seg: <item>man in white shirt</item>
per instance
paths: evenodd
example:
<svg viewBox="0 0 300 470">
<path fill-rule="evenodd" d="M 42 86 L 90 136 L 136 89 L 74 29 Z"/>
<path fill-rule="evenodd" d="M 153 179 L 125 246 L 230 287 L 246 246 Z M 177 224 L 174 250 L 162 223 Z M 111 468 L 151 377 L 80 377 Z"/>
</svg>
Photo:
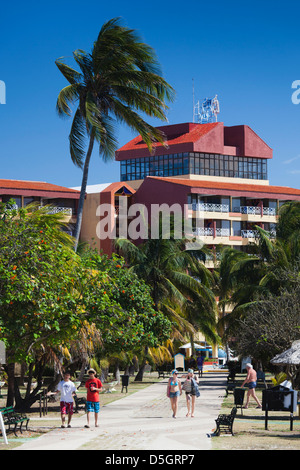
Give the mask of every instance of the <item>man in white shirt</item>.
<svg viewBox="0 0 300 470">
<path fill-rule="evenodd" d="M 76 387 L 74 383 L 70 379 L 70 373 L 66 372 L 62 381 L 58 383 L 57 389 L 55 393 L 61 392 L 60 403 L 60 407 L 62 424 L 61 427 L 64 428 L 65 426 L 65 418 L 68 413 L 68 427 L 71 427 L 70 423 L 72 418 L 73 412 L 73 397 L 76 393 Z"/>
</svg>

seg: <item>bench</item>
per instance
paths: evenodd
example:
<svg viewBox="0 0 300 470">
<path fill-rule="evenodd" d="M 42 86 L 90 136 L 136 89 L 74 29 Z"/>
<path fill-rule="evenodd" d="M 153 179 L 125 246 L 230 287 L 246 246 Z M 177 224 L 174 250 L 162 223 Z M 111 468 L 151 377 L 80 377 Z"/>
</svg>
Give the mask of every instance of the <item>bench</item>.
<svg viewBox="0 0 300 470">
<path fill-rule="evenodd" d="M 165 378 L 165 372 L 161 369 L 157 369 L 158 374 L 158 378 L 162 377 Z"/>
<path fill-rule="evenodd" d="M 230 372 L 227 377 L 227 381 L 228 385 L 230 383 L 235 383 L 235 379 L 236 373 L 235 371 L 230 371 Z"/>
<path fill-rule="evenodd" d="M 104 384 L 108 386 L 108 391 L 107 389 L 105 393 L 112 393 L 112 392 L 117 390 L 114 388 L 118 383 L 118 381 L 115 381 L 111 382 L 106 384 Z"/>
<path fill-rule="evenodd" d="M 78 397 L 76 393 L 74 396 L 75 406 L 75 413 L 79 413 L 78 412 L 80 408 L 80 405 L 83 405 L 84 409 L 86 409 L 86 398 L 84 397 Z"/>
<path fill-rule="evenodd" d="M 232 408 L 232 409 L 230 414 L 220 414 L 216 420 L 215 419 L 217 427 L 214 433 L 215 435 L 219 436 L 222 431 L 226 433 L 231 433 L 233 436 L 233 423 L 237 413 L 237 407 Z"/>
<path fill-rule="evenodd" d="M 0 409 L 0 410 L 2 414 L 4 425 L 8 427 L 7 431 L 9 434 L 12 430 L 17 438 L 17 432 L 18 428 L 21 433 L 22 433 L 22 429 L 23 423 L 27 423 L 25 425 L 27 431 L 28 426 L 29 418 L 23 413 L 16 412 L 13 407 L 14 406 L 8 407 Z"/>
<path fill-rule="evenodd" d="M 236 389 L 236 385 L 234 384 L 228 384 L 225 390 L 226 392 L 225 398 L 226 397 L 228 397 L 229 392 L 235 393 L 234 392 L 235 387 Z"/>
</svg>

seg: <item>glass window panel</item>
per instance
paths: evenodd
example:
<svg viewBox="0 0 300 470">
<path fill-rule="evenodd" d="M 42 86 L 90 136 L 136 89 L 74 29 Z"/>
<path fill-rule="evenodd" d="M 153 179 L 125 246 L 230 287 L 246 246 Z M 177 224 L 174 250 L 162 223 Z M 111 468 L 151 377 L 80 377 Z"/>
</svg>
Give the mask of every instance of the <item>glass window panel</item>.
<svg viewBox="0 0 300 470">
<path fill-rule="evenodd" d="M 197 174 L 199 174 L 200 166 L 199 157 L 197 157 L 199 156 L 195 157 L 195 174 L 199 175 Z"/>
<path fill-rule="evenodd" d="M 190 166 L 190 173 L 193 174 L 194 174 L 194 157 L 192 155 L 194 154 L 190 154 L 190 164 L 189 162 Z"/>
<path fill-rule="evenodd" d="M 184 154 L 183 159 L 183 174 L 189 174 L 189 159 L 188 154 Z"/>
<path fill-rule="evenodd" d="M 121 175 L 125 175 L 126 173 L 126 161 L 124 162 L 123 160 L 121 163 Z"/>
</svg>

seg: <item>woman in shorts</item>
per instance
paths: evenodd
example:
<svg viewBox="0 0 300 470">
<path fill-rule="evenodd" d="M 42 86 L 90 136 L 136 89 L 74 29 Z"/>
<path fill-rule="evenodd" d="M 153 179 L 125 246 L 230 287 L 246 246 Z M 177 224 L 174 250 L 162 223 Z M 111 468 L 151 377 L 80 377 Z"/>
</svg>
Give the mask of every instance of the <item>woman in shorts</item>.
<svg viewBox="0 0 300 470">
<path fill-rule="evenodd" d="M 197 382 L 194 376 L 194 372 L 192 369 L 188 369 L 188 373 L 182 387 L 186 394 L 187 411 L 186 417 L 190 417 L 188 416 L 194 417 L 195 403 L 197 395 L 198 396 L 200 396 L 200 394 Z"/>
<path fill-rule="evenodd" d="M 182 389 L 181 382 L 178 378 L 178 372 L 176 369 L 172 371 L 172 377 L 169 378 L 167 388 L 167 396 L 170 398 L 171 406 L 173 413 L 173 418 L 176 418 L 176 416 L 178 409 L 178 399 L 179 397 L 182 393 Z"/>
</svg>

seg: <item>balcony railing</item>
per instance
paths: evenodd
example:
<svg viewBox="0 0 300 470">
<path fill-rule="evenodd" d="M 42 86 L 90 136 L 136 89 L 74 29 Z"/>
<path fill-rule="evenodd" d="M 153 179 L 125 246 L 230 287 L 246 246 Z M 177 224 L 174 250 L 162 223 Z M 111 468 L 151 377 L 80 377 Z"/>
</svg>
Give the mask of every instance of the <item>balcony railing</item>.
<svg viewBox="0 0 300 470">
<path fill-rule="evenodd" d="M 262 212 L 261 207 L 257 206 L 240 206 L 239 211 L 243 214 L 256 215 L 260 215 L 262 214 L 268 216 L 275 216 L 276 214 L 276 210 L 275 208 L 267 207 L 262 207 L 263 211 Z M 237 208 L 236 207 L 233 211 L 238 212 Z"/>
<path fill-rule="evenodd" d="M 229 205 L 225 204 L 202 203 L 201 203 L 193 203 L 188 207 L 190 208 L 194 211 L 214 212 L 220 212 L 224 213 L 229 212 Z"/>
<path fill-rule="evenodd" d="M 54 214 L 61 213 L 67 215 L 72 216 L 73 212 L 72 208 L 64 207 L 56 207 L 56 206 L 48 209 L 48 214 Z M 42 208 L 44 206 L 39 206 L 39 208 Z"/>
<path fill-rule="evenodd" d="M 241 230 L 241 236 L 244 238 L 256 238 L 260 235 L 259 234 L 258 230 Z M 271 231 L 267 231 L 271 239 L 272 238 L 276 238 L 276 230 L 269 230 Z"/>
<path fill-rule="evenodd" d="M 229 212 L 230 208 L 228 204 L 201 203 L 193 203 L 189 205 L 189 209 L 191 209 L 194 211 L 212 212 L 227 213 Z M 261 207 L 257 206 L 240 206 L 238 207 L 234 207 L 233 210 L 235 212 L 239 212 L 243 214 L 256 215 L 275 216 L 276 214 L 276 209 L 269 207 L 263 207 L 261 211 Z"/>
<path fill-rule="evenodd" d="M 206 228 L 200 227 L 193 232 L 195 236 L 214 236 L 214 232 L 213 228 L 209 227 Z M 216 228 L 215 236 L 218 237 L 229 237 L 230 235 L 230 230 L 226 228 Z"/>
</svg>

